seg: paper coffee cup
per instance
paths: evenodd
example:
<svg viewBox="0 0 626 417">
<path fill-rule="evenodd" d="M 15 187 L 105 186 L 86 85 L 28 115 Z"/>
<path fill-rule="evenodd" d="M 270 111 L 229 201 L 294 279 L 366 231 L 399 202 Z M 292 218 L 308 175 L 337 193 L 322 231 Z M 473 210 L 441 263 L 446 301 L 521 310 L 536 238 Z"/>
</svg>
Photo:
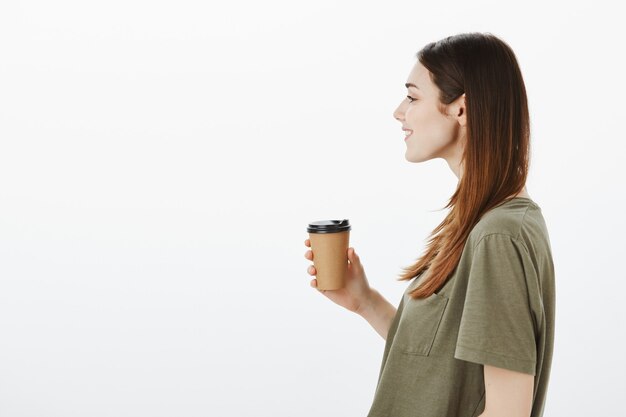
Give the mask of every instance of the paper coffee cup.
<svg viewBox="0 0 626 417">
<path fill-rule="evenodd" d="M 307 228 L 309 235 L 313 257 L 314 266 L 316 270 L 317 289 L 324 290 L 332 290 L 344 288 L 348 263 L 347 250 L 349 246 L 349 236 L 351 228 L 348 218 L 343 220 L 323 220 L 310 223 Z"/>
</svg>

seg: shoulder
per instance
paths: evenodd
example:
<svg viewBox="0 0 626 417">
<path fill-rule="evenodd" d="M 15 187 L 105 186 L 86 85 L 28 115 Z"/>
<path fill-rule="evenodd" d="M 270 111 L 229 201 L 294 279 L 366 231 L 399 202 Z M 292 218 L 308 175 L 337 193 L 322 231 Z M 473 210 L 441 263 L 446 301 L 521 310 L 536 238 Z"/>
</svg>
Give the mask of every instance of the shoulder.
<svg viewBox="0 0 626 417">
<path fill-rule="evenodd" d="M 521 243 L 525 246 L 531 240 L 537 239 L 547 234 L 540 207 L 534 202 L 528 199 L 514 199 L 499 205 L 486 212 L 474 227 L 470 233 L 468 242 L 473 247 L 490 236 L 508 237 L 512 240 Z"/>
</svg>

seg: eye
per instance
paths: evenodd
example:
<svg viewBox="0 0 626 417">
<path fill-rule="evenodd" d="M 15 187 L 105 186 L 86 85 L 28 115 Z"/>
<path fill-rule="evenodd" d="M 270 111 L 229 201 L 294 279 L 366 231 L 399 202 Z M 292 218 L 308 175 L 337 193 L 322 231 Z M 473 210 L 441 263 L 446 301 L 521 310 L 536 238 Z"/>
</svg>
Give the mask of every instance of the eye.
<svg viewBox="0 0 626 417">
<path fill-rule="evenodd" d="M 410 97 L 412 96 L 407 96 L 407 97 L 410 101 L 411 102 L 416 101 L 414 100 L 418 100 L 417 99 Z"/>
</svg>

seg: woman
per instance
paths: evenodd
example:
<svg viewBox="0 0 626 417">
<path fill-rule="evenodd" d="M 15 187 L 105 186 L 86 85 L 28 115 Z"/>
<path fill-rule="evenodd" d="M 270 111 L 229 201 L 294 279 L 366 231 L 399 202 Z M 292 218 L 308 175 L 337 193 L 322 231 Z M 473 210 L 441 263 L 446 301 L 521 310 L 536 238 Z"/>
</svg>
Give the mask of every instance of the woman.
<svg viewBox="0 0 626 417">
<path fill-rule="evenodd" d="M 529 163 L 530 141 L 529 116 L 525 86 L 515 55 L 507 44 L 491 34 L 469 33 L 449 37 L 427 45 L 417 53 L 417 61 L 405 83 L 409 93 L 393 114 L 406 134 L 406 160 L 417 163 L 443 157 L 460 182 L 446 207 L 451 209 L 445 218 L 433 231 L 425 252 L 398 280 L 411 280 L 396 310 L 379 292 L 370 287 L 361 261 L 353 248 L 348 248 L 348 281 L 344 289 L 319 291 L 334 302 L 364 317 L 386 341 L 378 382 L 369 417 L 543 416 L 553 351 L 555 297 L 554 270 L 548 233 L 540 207 L 530 198 L 525 186 Z M 313 260 L 313 251 L 307 250 L 305 258 Z M 312 264 L 307 272 L 316 275 Z"/>
</svg>

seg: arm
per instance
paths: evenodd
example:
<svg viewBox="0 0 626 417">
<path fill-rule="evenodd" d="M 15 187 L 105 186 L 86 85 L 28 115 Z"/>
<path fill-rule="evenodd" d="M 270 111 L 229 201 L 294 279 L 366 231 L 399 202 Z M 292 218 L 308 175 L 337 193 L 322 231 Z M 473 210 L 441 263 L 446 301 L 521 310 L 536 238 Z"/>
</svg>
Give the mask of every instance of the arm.
<svg viewBox="0 0 626 417">
<path fill-rule="evenodd" d="M 392 322 L 397 310 L 394 306 L 390 303 L 376 290 L 372 289 L 370 297 L 367 303 L 358 310 L 357 314 L 361 315 L 364 319 L 368 321 L 371 326 L 386 340 L 387 335 Z"/>
<path fill-rule="evenodd" d="M 529 417 L 531 413 L 533 399 L 534 375 L 514 371 L 487 365 L 484 365 L 484 375 L 486 394 L 485 410 L 479 417 L 498 417 L 502 416 L 511 417 Z"/>
</svg>

